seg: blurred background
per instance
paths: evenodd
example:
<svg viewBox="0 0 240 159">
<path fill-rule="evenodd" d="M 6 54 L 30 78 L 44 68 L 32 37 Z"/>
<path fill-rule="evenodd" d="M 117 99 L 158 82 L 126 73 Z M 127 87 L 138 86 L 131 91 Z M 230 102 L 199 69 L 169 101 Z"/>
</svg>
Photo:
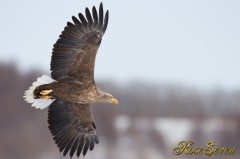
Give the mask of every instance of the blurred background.
<svg viewBox="0 0 240 159">
<path fill-rule="evenodd" d="M 240 28 L 240 1 L 210 0 L 193 1 L 189 0 L 172 0 L 166 1 L 160 0 L 138 1 L 120 0 L 122 1 L 103 1 L 104 8 L 110 10 L 109 24 L 97 56 L 95 78 L 98 86 L 116 96 L 121 103 L 117 106 L 106 104 L 95 104 L 93 110 L 100 142 L 92 152 L 87 152 L 86 159 L 149 159 L 188 158 L 208 158 L 203 155 L 192 156 L 186 155 L 175 156 L 172 151 L 180 141 L 195 141 L 194 147 L 204 147 L 209 141 L 216 141 L 216 147 L 235 147 L 240 150 L 240 76 L 239 72 L 240 64 Z M 63 159 L 56 146 L 48 129 L 47 120 L 47 110 L 42 111 L 33 109 L 22 98 L 24 92 L 41 74 L 49 74 L 52 45 L 56 42 L 67 21 L 71 21 L 71 16 L 83 12 L 85 7 L 99 6 L 100 1 L 96 0 L 89 1 L 73 0 L 32 1 L 28 0 L 16 1 L 11 0 L 7 1 L 0 1 L 0 17 L 1 21 L 0 40 L 0 159 Z M 240 154 L 237 150 L 233 156 L 213 156 L 209 158 L 239 158 Z"/>
</svg>

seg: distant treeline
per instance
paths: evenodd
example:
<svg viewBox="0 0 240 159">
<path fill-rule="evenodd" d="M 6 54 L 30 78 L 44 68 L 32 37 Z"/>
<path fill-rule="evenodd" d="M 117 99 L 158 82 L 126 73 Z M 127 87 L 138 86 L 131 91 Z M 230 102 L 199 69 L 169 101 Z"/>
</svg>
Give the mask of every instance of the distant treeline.
<svg viewBox="0 0 240 159">
<path fill-rule="evenodd" d="M 98 126 L 101 122 L 101 126 L 97 127 L 98 132 L 104 137 L 110 140 L 116 138 L 117 134 L 113 122 L 117 115 L 125 115 L 134 118 L 144 117 L 149 118 L 161 117 L 190 118 L 216 117 L 231 118 L 238 117 L 240 113 L 240 91 L 235 91 L 231 92 L 222 90 L 218 90 L 207 92 L 202 92 L 192 88 L 192 89 L 181 86 L 167 85 L 146 83 L 137 81 L 124 84 L 119 84 L 109 81 L 97 81 L 98 86 L 112 94 L 119 99 L 120 103 L 118 106 L 107 104 L 95 104 L 93 108 L 94 116 Z M 16 67 L 10 64 L 6 65 L 0 65 L 0 104 L 1 108 L 0 115 L 0 158 L 5 158 L 4 154 L 13 155 L 7 158 L 32 158 L 31 154 L 39 154 L 38 149 L 41 149 L 46 146 L 46 141 L 48 143 L 52 143 L 52 138 L 47 128 L 47 110 L 42 111 L 33 109 L 22 98 L 24 92 L 32 83 L 39 76 L 44 73 L 37 71 L 33 71 L 24 74 L 20 73 Z M 53 145 L 53 149 L 55 149 L 55 145 Z M 31 150 L 27 149 L 31 146 Z M 29 153 L 29 157 L 25 155 Z M 46 147 L 52 146 L 50 144 Z"/>
</svg>

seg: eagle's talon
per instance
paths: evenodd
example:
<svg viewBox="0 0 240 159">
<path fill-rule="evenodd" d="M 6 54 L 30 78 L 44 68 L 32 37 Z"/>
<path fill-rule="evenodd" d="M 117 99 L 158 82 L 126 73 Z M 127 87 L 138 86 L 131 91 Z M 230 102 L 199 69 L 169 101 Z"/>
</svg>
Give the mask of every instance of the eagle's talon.
<svg viewBox="0 0 240 159">
<path fill-rule="evenodd" d="M 44 95 L 42 96 L 38 96 L 42 99 L 51 99 L 52 97 L 53 96 Z"/>
<path fill-rule="evenodd" d="M 39 93 L 44 96 L 47 95 L 53 91 L 51 90 L 43 90 Z"/>
</svg>

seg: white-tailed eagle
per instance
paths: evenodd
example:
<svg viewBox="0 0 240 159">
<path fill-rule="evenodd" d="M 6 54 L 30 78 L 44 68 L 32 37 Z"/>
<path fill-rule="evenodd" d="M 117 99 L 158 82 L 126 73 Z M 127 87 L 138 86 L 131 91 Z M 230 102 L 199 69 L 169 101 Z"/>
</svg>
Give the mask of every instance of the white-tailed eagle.
<svg viewBox="0 0 240 159">
<path fill-rule="evenodd" d="M 92 8 L 92 13 L 87 7 L 85 11 L 85 16 L 81 13 L 79 13 L 78 18 L 72 16 L 73 23 L 68 22 L 54 46 L 52 53 L 51 64 L 51 77 L 44 75 L 38 78 L 29 89 L 25 93 L 24 97 L 27 102 L 32 104 L 33 107 L 43 109 L 49 106 L 48 111 L 48 120 L 49 128 L 60 151 L 64 156 L 69 153 L 71 158 L 76 153 L 78 158 L 82 153 L 84 157 L 88 150 L 93 150 L 95 144 L 100 143 L 96 131 L 96 127 L 92 113 L 91 103 L 102 102 L 118 104 L 118 100 L 110 94 L 100 90 L 96 85 L 94 79 L 94 68 L 96 55 L 102 39 L 108 24 L 109 13 L 107 10 L 104 15 L 102 2 L 98 12 L 94 5 Z"/>
</svg>

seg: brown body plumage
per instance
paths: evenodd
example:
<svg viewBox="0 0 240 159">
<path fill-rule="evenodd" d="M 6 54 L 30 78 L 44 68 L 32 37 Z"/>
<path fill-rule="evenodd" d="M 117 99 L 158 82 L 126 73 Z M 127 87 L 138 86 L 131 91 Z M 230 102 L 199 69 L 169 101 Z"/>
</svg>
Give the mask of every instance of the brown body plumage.
<svg viewBox="0 0 240 159">
<path fill-rule="evenodd" d="M 25 93 L 24 97 L 27 102 L 32 103 L 34 107 L 42 109 L 49 105 L 49 109 L 48 118 L 49 128 L 60 151 L 65 156 L 68 152 L 71 158 L 75 154 L 79 157 L 81 153 L 85 156 L 88 150 L 88 149 L 93 150 L 95 144 L 99 142 L 96 132 L 96 126 L 92 114 L 91 103 L 102 102 L 117 104 L 119 102 L 108 93 L 101 91 L 96 85 L 94 79 L 94 68 L 96 55 L 102 39 L 107 27 L 108 21 L 108 11 L 104 14 L 102 3 L 101 2 L 98 13 L 94 5 L 91 14 L 88 8 L 85 9 L 86 18 L 79 12 L 79 19 L 75 17 L 72 17 L 74 23 L 67 22 L 67 25 L 57 41 L 54 45 L 51 62 L 51 78 L 45 75 L 39 78 Z"/>
<path fill-rule="evenodd" d="M 44 90 L 51 90 L 51 92 L 47 94 L 48 97 L 52 99 L 59 99 L 70 102 L 75 103 L 83 104 L 90 103 L 102 102 L 113 103 L 113 96 L 105 92 L 101 91 L 99 87 L 97 87 L 94 83 L 84 84 L 77 82 L 76 83 L 72 82 L 71 83 L 67 82 L 54 82 L 52 83 L 39 86 L 34 90 L 34 94 L 35 98 L 39 98 L 41 96 L 41 92 Z"/>
</svg>

